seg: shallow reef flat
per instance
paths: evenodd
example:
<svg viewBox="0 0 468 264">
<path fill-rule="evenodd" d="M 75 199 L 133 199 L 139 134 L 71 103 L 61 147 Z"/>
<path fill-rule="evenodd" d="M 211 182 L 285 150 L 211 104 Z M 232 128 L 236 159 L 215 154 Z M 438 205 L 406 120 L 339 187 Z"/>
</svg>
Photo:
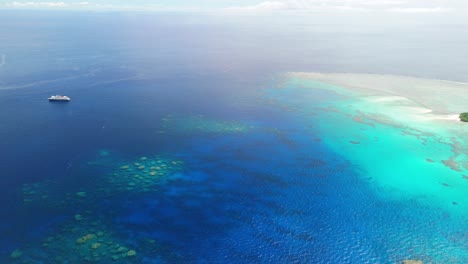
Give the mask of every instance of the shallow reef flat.
<svg viewBox="0 0 468 264">
<path fill-rule="evenodd" d="M 435 114 L 459 114 L 460 112 L 467 111 L 466 106 L 466 101 L 468 97 L 468 84 L 464 83 L 441 80 L 427 79 L 405 76 L 366 74 L 338 73 L 319 73 L 294 72 L 287 74 L 288 78 L 298 78 L 304 80 L 309 80 L 318 81 L 344 88 L 350 93 L 363 96 L 382 95 L 402 97 L 409 99 L 419 105 L 419 107 L 429 109 Z"/>
<path fill-rule="evenodd" d="M 383 203 L 402 203 L 408 206 L 397 214 L 407 210 L 420 211 L 422 219 L 427 214 L 422 211 L 436 212 L 448 219 L 445 223 L 438 222 L 431 218 L 435 229 L 442 224 L 451 226 L 453 237 L 461 230 L 467 231 L 464 224 L 468 219 L 468 126 L 457 118 L 459 113 L 465 111 L 466 103 L 468 99 L 468 84 L 399 76 L 356 74 L 289 73 L 280 87 L 270 92 L 267 97 L 268 101 L 301 115 L 305 126 L 329 148 L 351 162 L 368 186 Z M 467 240 L 463 238 L 446 242 L 451 239 L 447 234 L 431 237 L 421 237 L 413 241 L 413 234 L 418 235 L 407 226 L 402 224 L 401 229 L 409 232 L 403 236 L 413 243 L 428 246 L 423 250 L 429 252 L 431 246 L 437 246 L 451 256 L 451 260 L 468 259 Z M 443 258 L 441 254 L 432 258 L 437 263 L 447 261 L 448 257 Z M 387 223 L 382 223 L 384 229 Z"/>
<path fill-rule="evenodd" d="M 325 90 L 338 96 L 334 99 L 311 105 L 304 104 L 302 110 L 317 113 L 314 123 L 329 145 L 360 166 L 382 187 L 388 189 L 387 193 L 393 193 L 390 197 L 405 197 L 413 195 L 438 204 L 456 211 L 464 215 L 468 212 L 467 196 L 468 182 L 465 177 L 468 173 L 468 125 L 452 117 L 461 112 L 468 97 L 468 84 L 463 84 L 437 80 L 430 80 L 399 76 L 355 74 L 292 73 L 288 75 L 289 83 L 285 86 L 291 89 L 300 88 L 301 92 L 306 94 L 308 89 Z"/>
</svg>

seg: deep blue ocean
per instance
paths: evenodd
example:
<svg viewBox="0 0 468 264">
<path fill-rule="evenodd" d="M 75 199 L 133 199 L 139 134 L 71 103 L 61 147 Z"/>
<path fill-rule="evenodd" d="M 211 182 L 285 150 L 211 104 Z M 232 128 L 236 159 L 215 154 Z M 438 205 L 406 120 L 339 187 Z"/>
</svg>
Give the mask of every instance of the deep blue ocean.
<svg viewBox="0 0 468 264">
<path fill-rule="evenodd" d="M 368 187 L 357 168 L 338 153 L 328 149 L 314 132 L 314 123 L 306 122 L 294 110 L 271 102 L 269 97 L 287 71 L 347 72 L 396 74 L 467 82 L 467 60 L 453 59 L 468 56 L 462 45 L 467 27 L 463 25 L 452 32 L 443 27 L 420 28 L 418 23 L 404 30 L 390 28 L 385 34 L 377 27 L 358 23 L 354 25 L 269 18 L 263 22 L 250 17 L 243 19 L 177 14 L 156 14 L 1 11 L 0 16 L 0 178 L 0 263 L 395 263 L 411 258 L 433 263 L 438 248 L 425 253 L 386 240 L 387 236 L 404 237 L 430 236 L 432 231 L 445 232 L 451 227 L 423 225 L 430 219 L 444 220 L 438 212 L 418 214 L 417 205 L 381 200 Z M 392 234 L 387 219 L 414 227 L 414 234 Z M 315 91 L 309 103 L 333 99 L 337 95 L 324 91 Z M 68 103 L 49 103 L 47 97 L 63 93 L 73 99 Z M 417 215 L 411 219 L 396 218 L 394 213 L 408 210 Z M 456 238 L 462 244 L 467 242 L 465 228 Z M 431 41 L 439 38 L 452 39 L 449 43 Z M 452 259 L 450 263 L 462 263 L 463 259 Z"/>
</svg>

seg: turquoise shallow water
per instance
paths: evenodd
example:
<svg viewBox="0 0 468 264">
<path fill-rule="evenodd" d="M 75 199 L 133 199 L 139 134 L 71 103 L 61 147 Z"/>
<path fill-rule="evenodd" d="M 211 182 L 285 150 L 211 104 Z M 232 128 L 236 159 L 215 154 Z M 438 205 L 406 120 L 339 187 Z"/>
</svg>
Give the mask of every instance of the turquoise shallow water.
<svg viewBox="0 0 468 264">
<path fill-rule="evenodd" d="M 387 219 L 373 227 L 375 232 L 388 232 L 383 243 L 400 243 L 401 247 L 410 246 L 416 252 L 430 255 L 435 263 L 463 263 L 468 259 L 468 241 L 466 237 L 466 225 L 468 218 L 467 191 L 468 187 L 466 141 L 467 135 L 463 127 L 455 133 L 447 126 L 434 121 L 432 127 L 427 120 L 421 121 L 405 117 L 405 110 L 400 110 L 401 103 L 386 104 L 374 99 L 381 99 L 388 95 L 373 92 L 368 95 L 361 95 L 351 89 L 308 79 L 290 78 L 281 88 L 271 93 L 271 99 L 303 117 L 304 126 L 309 126 L 325 145 L 343 156 L 353 164 L 384 210 L 385 206 L 391 204 L 399 204 L 400 208 L 387 215 Z M 328 91 L 334 93 L 337 97 L 317 101 L 310 98 L 317 98 L 316 91 Z M 446 163 L 452 156 L 458 166 L 450 166 Z M 409 102 L 404 101 L 403 107 L 408 107 Z"/>
</svg>

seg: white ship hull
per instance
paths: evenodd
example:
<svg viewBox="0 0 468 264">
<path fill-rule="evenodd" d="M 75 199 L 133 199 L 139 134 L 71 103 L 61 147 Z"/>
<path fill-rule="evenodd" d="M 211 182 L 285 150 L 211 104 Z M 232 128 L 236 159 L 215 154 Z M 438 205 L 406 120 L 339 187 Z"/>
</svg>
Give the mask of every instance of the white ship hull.
<svg viewBox="0 0 468 264">
<path fill-rule="evenodd" d="M 47 99 L 50 101 L 56 101 L 67 102 L 71 100 L 68 96 L 56 95 L 54 96 L 52 96 Z"/>
</svg>

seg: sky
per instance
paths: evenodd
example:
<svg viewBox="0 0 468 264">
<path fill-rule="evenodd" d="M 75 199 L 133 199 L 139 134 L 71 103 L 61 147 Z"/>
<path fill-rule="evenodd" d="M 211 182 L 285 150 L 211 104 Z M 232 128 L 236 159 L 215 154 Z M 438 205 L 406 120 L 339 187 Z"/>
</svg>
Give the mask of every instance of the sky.
<svg viewBox="0 0 468 264">
<path fill-rule="evenodd" d="M 406 13 L 437 13 L 464 12 L 468 11 L 468 0 L 265 0 L 172 0 L 161 0 L 157 1 L 147 0 L 60 0 L 57 1 L 51 0 L 26 1 L 22 0 L 13 1 L 7 0 L 0 0 L 0 9 L 66 9 L 89 10 L 134 10 L 157 11 L 197 11 L 248 12 L 252 13 L 259 12 L 327 11 L 346 12 L 383 12 Z"/>
</svg>

